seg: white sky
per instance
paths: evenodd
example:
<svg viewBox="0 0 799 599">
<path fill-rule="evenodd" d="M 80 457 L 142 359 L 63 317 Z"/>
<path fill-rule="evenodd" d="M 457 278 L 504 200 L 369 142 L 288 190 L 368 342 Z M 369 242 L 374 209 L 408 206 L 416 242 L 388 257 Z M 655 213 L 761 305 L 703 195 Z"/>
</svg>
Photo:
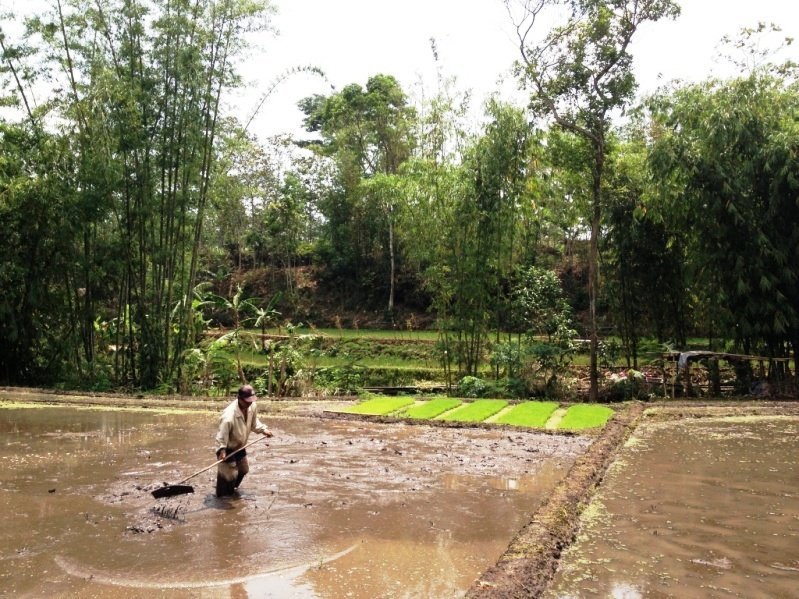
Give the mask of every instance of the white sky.
<svg viewBox="0 0 799 599">
<path fill-rule="evenodd" d="M 261 38 L 241 70 L 252 86 L 232 99 L 242 120 L 248 119 L 260 96 L 278 76 L 294 65 L 315 65 L 326 73 L 329 83 L 311 75 L 296 75 L 279 85 L 270 95 L 249 128 L 260 137 L 299 129 L 302 115 L 295 107 L 298 100 L 313 93 L 329 94 L 331 84 L 340 89 L 351 82 L 364 85 L 370 76 L 379 73 L 394 74 L 408 93 L 415 93 L 421 79 L 428 94 L 435 90 L 434 66 L 429 39 L 435 37 L 443 74 L 457 77 L 459 89 L 472 89 L 476 111 L 488 95 L 498 89 L 497 80 L 504 79 L 503 95 L 520 98 L 509 70 L 518 53 L 514 28 L 501 0 L 283 0 L 274 0 L 279 10 L 273 21 L 280 34 L 275 38 Z M 754 27 L 760 21 L 777 23 L 785 34 L 798 38 L 791 50 L 795 59 L 799 58 L 799 0 L 681 0 L 682 15 L 676 20 L 648 24 L 637 32 L 633 48 L 640 93 L 652 92 L 662 83 L 677 78 L 695 82 L 713 73 L 724 77 L 732 74 L 728 68 L 714 61 L 721 36 L 736 34 L 741 27 Z"/>
<path fill-rule="evenodd" d="M 474 115 L 480 114 L 484 99 L 499 89 L 504 98 L 521 103 L 523 97 L 509 71 L 518 54 L 515 31 L 502 0 L 272 0 L 278 11 L 273 21 L 279 35 L 260 34 L 240 69 L 248 86 L 227 97 L 227 108 L 246 123 L 265 91 L 288 69 L 305 64 L 324 70 L 329 81 L 308 74 L 294 75 L 273 89 L 249 129 L 261 138 L 275 134 L 300 130 L 302 116 L 295 103 L 313 93 L 330 94 L 332 84 L 338 90 L 351 83 L 365 84 L 369 77 L 378 73 L 393 74 L 412 97 L 435 93 L 435 68 L 429 38 L 435 37 L 443 75 L 456 77 L 459 90 L 472 90 Z M 676 20 L 648 24 L 638 31 L 632 47 L 641 94 L 651 92 L 660 84 L 677 78 L 695 82 L 712 74 L 723 76 L 732 74 L 727 66 L 714 62 L 720 37 L 735 34 L 742 27 L 754 27 L 760 21 L 777 23 L 785 34 L 798 38 L 791 55 L 799 63 L 799 0 L 679 0 L 683 14 Z M 29 13 L 54 0 L 0 0 L 0 10 Z"/>
</svg>

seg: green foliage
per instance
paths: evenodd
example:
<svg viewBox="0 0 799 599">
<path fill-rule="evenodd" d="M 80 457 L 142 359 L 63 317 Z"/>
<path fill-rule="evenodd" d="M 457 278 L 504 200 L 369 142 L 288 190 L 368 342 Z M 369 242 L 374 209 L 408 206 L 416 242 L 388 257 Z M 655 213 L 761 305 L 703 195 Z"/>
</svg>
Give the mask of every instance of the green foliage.
<svg viewBox="0 0 799 599">
<path fill-rule="evenodd" d="M 460 406 L 463 402 L 461 400 L 453 398 L 436 398 L 417 405 L 412 406 L 400 413 L 400 416 L 415 419 L 433 419 L 448 411 Z"/>
<path fill-rule="evenodd" d="M 345 284 L 351 292 L 374 304 L 376 290 L 386 293 L 389 311 L 393 310 L 393 297 L 396 281 L 396 265 L 401 259 L 395 239 L 396 212 L 401 210 L 402 195 L 394 177 L 408 158 L 414 145 L 412 130 L 415 113 L 399 83 L 390 75 L 379 74 L 371 77 L 364 88 L 357 84 L 351 84 L 328 97 L 316 96 L 304 99 L 299 105 L 305 114 L 305 128 L 321 135 L 321 140 L 308 145 L 319 154 L 333 159 L 336 167 L 335 184 L 327 190 L 317 206 L 325 218 L 324 243 L 320 245 L 319 257 L 326 263 L 329 285 Z"/>
<path fill-rule="evenodd" d="M 316 388 L 320 389 L 331 395 L 351 395 L 356 393 L 364 387 L 364 369 L 353 365 L 346 365 L 339 367 L 328 367 L 318 369 L 315 373 L 313 382 Z M 381 377 L 379 382 L 385 385 L 385 378 Z"/>
<path fill-rule="evenodd" d="M 496 423 L 539 428 L 543 428 L 551 415 L 557 408 L 559 404 L 555 402 L 524 402 L 514 405 L 506 412 L 496 419 Z"/>
<path fill-rule="evenodd" d="M 197 278 L 220 95 L 235 82 L 234 56 L 243 49 L 243 29 L 257 26 L 256 20 L 268 12 L 265 0 L 226 0 L 222 2 L 101 2 L 76 0 L 62 3 L 26 22 L 25 41 L 31 52 L 7 51 L 11 46 L 3 42 L 3 79 L 22 56 L 38 67 L 20 65 L 30 87 L 46 90 L 39 109 L 32 109 L 20 84 L 16 94 L 25 107 L 36 157 L 26 177 L 30 182 L 7 196 L 5 181 L 0 181 L 0 195 L 14 203 L 25 222 L 3 222 L 3 232 L 31 246 L 26 256 L 10 257 L 15 279 L 25 272 L 41 281 L 17 307 L 29 322 L 12 323 L 11 340 L 21 332 L 35 340 L 35 349 L 14 379 L 36 369 L 43 379 L 42 359 L 54 370 L 73 369 L 90 381 L 96 376 L 105 381 L 107 364 L 112 366 L 110 377 L 114 384 L 150 388 L 172 385 L 180 376 L 181 361 L 195 342 L 192 299 Z M 128 322 L 136 326 L 116 327 L 112 343 L 95 335 L 98 318 L 102 322 Z M 22 330 L 32 326 L 48 331 L 47 336 Z M 36 273 L 34 264 L 46 265 L 53 273 Z M 112 360 L 106 360 L 109 346 L 116 348 Z M 36 323 L 37 314 L 47 314 L 43 322 Z M 41 122 L 53 124 L 48 134 Z M 48 305 L 47 295 L 59 305 Z"/>
<path fill-rule="evenodd" d="M 500 411 L 508 405 L 508 401 L 493 399 L 481 399 L 466 404 L 442 415 L 437 418 L 438 420 L 464 422 L 482 422 Z"/>
<path fill-rule="evenodd" d="M 388 415 L 414 403 L 414 399 L 410 397 L 381 397 L 377 396 L 350 408 L 342 411 L 346 413 L 369 415 Z"/>
<path fill-rule="evenodd" d="M 449 231 L 435 275 L 447 279 L 446 283 L 439 281 L 433 292 L 438 296 L 437 301 L 447 319 L 445 326 L 455 333 L 449 342 L 448 352 L 461 373 L 475 376 L 483 362 L 488 332 L 492 323 L 496 329 L 506 327 L 503 294 L 504 284 L 510 277 L 519 252 L 517 245 L 524 239 L 524 212 L 516 208 L 524 203 L 533 145 L 533 140 L 523 114 L 518 109 L 492 101 L 487 110 L 490 119 L 483 134 L 467 152 L 464 164 L 464 181 L 452 204 Z"/>
<path fill-rule="evenodd" d="M 584 404 L 580 404 L 569 407 L 563 418 L 556 428 L 564 430 L 578 430 L 590 428 L 595 428 L 604 426 L 614 413 L 612 409 L 605 406 Z"/>
<path fill-rule="evenodd" d="M 512 324 L 530 336 L 544 336 L 550 341 L 568 338 L 572 320 L 571 309 L 565 298 L 561 283 L 555 272 L 542 268 L 533 266 L 528 268 L 519 268 L 515 274 L 511 300 Z M 577 334 L 572 332 L 572 337 Z"/>
<path fill-rule="evenodd" d="M 599 242 L 606 163 L 609 147 L 610 116 L 613 111 L 623 108 L 632 98 L 635 88 L 635 79 L 632 68 L 633 60 L 630 50 L 633 37 L 641 25 L 667 17 L 675 17 L 679 12 L 679 6 L 671 0 L 642 0 L 631 5 L 627 2 L 614 0 L 580 0 L 570 3 L 571 11 L 558 0 L 545 0 L 535 3 L 522 3 L 523 13 L 517 17 L 521 57 L 519 72 L 523 83 L 531 89 L 530 106 L 539 117 L 552 118 L 559 128 L 583 139 L 589 151 L 582 171 L 590 175 L 590 212 L 587 219 L 590 224 L 589 267 L 589 312 L 591 331 L 590 397 L 594 401 L 598 396 L 597 341 L 598 336 L 597 303 L 599 292 Z M 556 23 L 546 35 L 539 35 L 535 24 L 548 21 Z M 511 0 L 504 0 L 511 14 Z M 528 37 L 537 39 L 531 44 Z"/>
<path fill-rule="evenodd" d="M 518 343 L 500 343 L 492 346 L 491 354 L 489 359 L 489 363 L 496 368 L 499 373 L 509 377 L 515 377 L 520 372 L 522 365 L 522 349 Z"/>
<path fill-rule="evenodd" d="M 205 363 L 204 382 L 206 390 L 215 390 L 227 396 L 233 389 L 239 386 L 235 383 L 239 380 L 239 368 L 237 363 L 225 349 L 225 343 L 214 343 L 209 348 L 206 355 Z"/>
<path fill-rule="evenodd" d="M 799 163 L 796 159 L 799 137 L 796 115 L 799 110 L 799 96 L 795 85 L 755 70 L 749 77 L 726 82 L 714 81 L 683 87 L 653 100 L 651 106 L 659 133 L 649 158 L 659 193 L 654 208 L 669 226 L 674 239 L 683 249 L 685 262 L 693 277 L 693 292 L 706 309 L 704 326 L 722 336 L 735 339 L 746 353 L 761 352 L 778 356 L 785 355 L 786 347 L 799 339 L 799 245 Z"/>
<path fill-rule="evenodd" d="M 535 131 L 528 112 L 490 99 L 481 131 L 466 129 L 468 99 L 440 75 L 437 95 L 414 109 L 397 80 L 385 74 L 302 102 L 308 130 L 320 134 L 300 153 L 289 138 L 262 143 L 217 111 L 217 101 L 237 79 L 231 66 L 244 45 L 243 33 L 269 14 L 267 1 L 185 2 L 69 0 L 32 20 L 22 40 L 1 39 L 2 104 L 16 105 L 22 122 L 0 122 L 0 377 L 14 383 L 43 384 L 60 381 L 70 386 L 179 389 L 184 392 L 219 392 L 247 379 L 278 395 L 300 395 L 311 389 L 350 394 L 366 387 L 434 380 L 471 397 L 554 397 L 565 389 L 580 324 L 590 322 L 592 393 L 599 365 L 616 364 L 616 348 L 598 340 L 598 322 L 614 327 L 629 368 L 646 358 L 645 336 L 682 347 L 690 334 L 712 334 L 709 345 L 779 356 L 799 348 L 798 99 L 794 64 L 757 66 L 763 59 L 751 29 L 737 45 L 748 60 L 743 79 L 674 87 L 651 100 L 652 121 L 613 131 L 611 116 L 628 105 L 633 93 L 631 42 L 639 25 L 677 14 L 673 1 L 555 0 L 520 4 L 539 25 L 550 8 L 566 20 L 531 42 L 522 38 L 518 75 L 529 88 L 532 118 L 549 131 Z M 411 331 L 392 331 L 393 342 L 344 339 L 367 332 L 338 330 L 336 341 L 289 332 L 289 340 L 265 338 L 279 316 L 277 293 L 268 302 L 245 296 L 253 289 L 282 289 L 280 310 L 309 322 L 332 321 L 348 312 L 382 306 L 393 325 L 395 297 L 409 309 L 433 313 L 436 330 L 425 331 L 428 343 L 410 344 Z M 202 337 L 211 319 L 230 329 L 212 343 Z M 25 94 L 29 85 L 46 92 L 51 77 L 53 90 L 34 107 Z M 607 391 L 624 398 L 640 395 L 623 380 Z M 219 294 L 211 297 L 200 280 L 214 280 Z"/>
<path fill-rule="evenodd" d="M 477 398 L 482 397 L 489 393 L 491 389 L 491 385 L 487 382 L 480 378 L 472 376 L 465 376 L 460 381 L 458 385 L 458 393 L 464 397 Z"/>
<path fill-rule="evenodd" d="M 0 121 L 0 269 L 0 379 L 17 383 L 38 384 L 56 381 L 63 376 L 91 379 L 85 364 L 92 358 L 95 318 L 81 315 L 88 298 L 80 290 L 67 285 L 75 275 L 75 244 L 79 238 L 82 218 L 79 203 L 72 188 L 73 159 L 69 146 L 63 138 L 40 131 L 28 124 L 14 125 Z"/>
<path fill-rule="evenodd" d="M 613 154 L 608 187 L 607 234 L 604 245 L 605 269 L 604 295 L 620 337 L 628 366 L 637 367 L 641 340 L 646 336 L 656 336 L 661 342 L 671 338 L 682 348 L 692 321 L 680 243 L 675 243 L 663 221 L 647 214 L 644 204 L 648 187 L 643 125 L 637 124 L 630 127 L 626 137 Z"/>
</svg>

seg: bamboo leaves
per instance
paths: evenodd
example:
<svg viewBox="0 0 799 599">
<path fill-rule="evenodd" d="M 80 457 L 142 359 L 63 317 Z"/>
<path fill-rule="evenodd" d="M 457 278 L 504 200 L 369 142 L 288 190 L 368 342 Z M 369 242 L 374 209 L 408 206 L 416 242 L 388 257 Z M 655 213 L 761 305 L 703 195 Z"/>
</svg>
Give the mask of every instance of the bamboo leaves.
<svg viewBox="0 0 799 599">
<path fill-rule="evenodd" d="M 735 338 L 745 350 L 754 349 L 780 357 L 799 336 L 799 318 L 796 261 L 787 257 L 796 254 L 796 242 L 799 237 L 795 179 L 799 170 L 799 163 L 787 148 L 799 148 L 795 119 L 797 104 L 795 90 L 763 69 L 742 79 L 726 82 L 713 81 L 680 89 L 652 104 L 657 123 L 671 123 L 676 126 L 653 145 L 650 162 L 656 181 L 676 181 L 672 193 L 659 195 L 664 207 L 671 211 L 670 223 L 683 237 L 694 271 L 701 275 L 696 282 L 720 317 L 721 332 Z M 694 217 L 700 211 L 706 216 L 700 220 Z"/>
<path fill-rule="evenodd" d="M 49 70 L 66 91 L 46 103 L 76 156 L 70 176 L 74 186 L 69 209 L 75 228 L 69 237 L 75 259 L 63 273 L 75 299 L 69 304 L 74 328 L 82 336 L 82 352 L 75 365 L 92 376 L 99 352 L 106 351 L 94 337 L 96 318 L 137 324 L 116 327 L 112 346 L 125 349 L 113 355 L 115 381 L 148 387 L 173 379 L 193 335 L 192 295 L 195 284 L 213 161 L 221 92 L 236 81 L 231 56 L 243 48 L 242 34 L 268 15 L 268 2 L 252 0 L 53 0 L 51 11 L 29 21 L 29 40 L 40 39 L 40 70 Z M 4 52 L 5 65 L 11 66 L 18 55 Z"/>
</svg>

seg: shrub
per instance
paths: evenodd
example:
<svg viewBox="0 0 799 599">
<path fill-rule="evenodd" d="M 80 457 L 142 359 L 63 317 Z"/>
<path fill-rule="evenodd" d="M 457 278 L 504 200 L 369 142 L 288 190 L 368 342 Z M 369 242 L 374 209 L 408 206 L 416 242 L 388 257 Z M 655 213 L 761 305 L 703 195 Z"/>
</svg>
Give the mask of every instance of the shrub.
<svg viewBox="0 0 799 599">
<path fill-rule="evenodd" d="M 458 385 L 458 393 L 464 397 L 475 398 L 485 397 L 490 387 L 488 383 L 482 379 L 472 376 L 465 376 L 460 381 Z"/>
</svg>

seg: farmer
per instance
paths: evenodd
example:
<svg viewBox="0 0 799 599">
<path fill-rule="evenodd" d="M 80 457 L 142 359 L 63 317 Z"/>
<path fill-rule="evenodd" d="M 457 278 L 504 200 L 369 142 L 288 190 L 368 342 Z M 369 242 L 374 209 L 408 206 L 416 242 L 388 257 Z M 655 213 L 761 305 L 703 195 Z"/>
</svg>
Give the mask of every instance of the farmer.
<svg viewBox="0 0 799 599">
<path fill-rule="evenodd" d="M 218 432 L 216 436 L 217 446 L 216 454 L 218 460 L 225 460 L 218 465 L 216 489 L 216 496 L 220 497 L 233 494 L 249 471 L 249 467 L 245 449 L 231 455 L 234 451 L 246 445 L 250 431 L 272 437 L 272 433 L 257 417 L 256 393 L 251 385 L 244 385 L 238 389 L 236 400 L 232 401 L 223 411 L 220 417 Z"/>
</svg>

